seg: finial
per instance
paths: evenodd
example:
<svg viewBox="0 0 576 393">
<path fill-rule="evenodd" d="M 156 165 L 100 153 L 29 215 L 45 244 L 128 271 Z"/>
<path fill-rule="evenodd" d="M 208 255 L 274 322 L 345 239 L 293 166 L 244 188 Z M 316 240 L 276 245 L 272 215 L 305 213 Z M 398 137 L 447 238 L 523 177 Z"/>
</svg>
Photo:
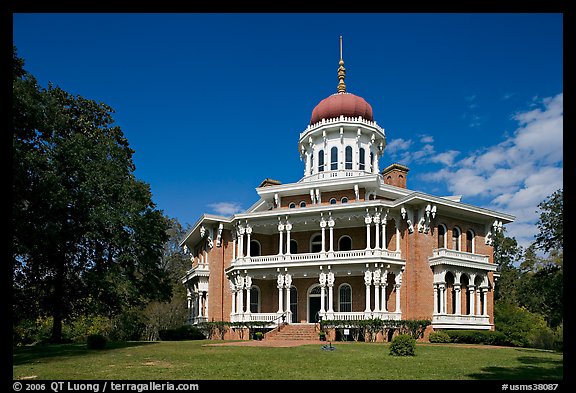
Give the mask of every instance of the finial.
<svg viewBox="0 0 576 393">
<path fill-rule="evenodd" d="M 337 89 L 338 93 L 345 93 L 346 91 L 346 86 L 344 82 L 346 71 L 345 67 L 344 69 L 344 64 L 342 52 L 342 36 L 340 36 L 340 58 L 338 72 L 338 77 L 339 81 Z"/>
</svg>

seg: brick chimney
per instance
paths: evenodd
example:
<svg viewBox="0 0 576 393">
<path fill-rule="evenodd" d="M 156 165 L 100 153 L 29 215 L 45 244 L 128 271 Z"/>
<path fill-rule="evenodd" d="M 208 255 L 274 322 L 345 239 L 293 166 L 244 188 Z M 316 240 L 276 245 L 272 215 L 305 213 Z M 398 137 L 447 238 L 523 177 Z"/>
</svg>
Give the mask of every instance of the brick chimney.
<svg viewBox="0 0 576 393">
<path fill-rule="evenodd" d="M 403 188 L 406 188 L 406 181 L 407 175 L 409 168 L 403 165 L 396 163 L 394 163 L 385 168 L 381 173 L 384 179 L 384 183 L 390 185 Z"/>
</svg>

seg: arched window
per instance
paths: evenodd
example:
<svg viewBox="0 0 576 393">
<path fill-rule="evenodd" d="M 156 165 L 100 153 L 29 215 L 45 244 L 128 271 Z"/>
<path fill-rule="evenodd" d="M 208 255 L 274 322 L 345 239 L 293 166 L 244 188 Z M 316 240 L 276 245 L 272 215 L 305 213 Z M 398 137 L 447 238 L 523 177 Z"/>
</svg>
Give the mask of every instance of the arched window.
<svg viewBox="0 0 576 393">
<path fill-rule="evenodd" d="M 438 232 L 438 248 L 446 248 L 446 229 L 444 225 L 440 224 L 437 228 Z"/>
<path fill-rule="evenodd" d="M 260 291 L 259 287 L 253 285 L 250 289 L 250 305 L 249 305 L 251 314 L 252 313 L 256 313 L 260 312 Z"/>
<path fill-rule="evenodd" d="M 320 150 L 318 153 L 318 172 L 320 172 L 324 171 L 324 150 Z"/>
<path fill-rule="evenodd" d="M 301 201 L 299 205 L 301 208 L 306 207 L 306 203 L 305 201 Z"/>
<path fill-rule="evenodd" d="M 360 148 L 359 153 L 359 170 L 365 170 L 365 150 L 364 148 Z"/>
<path fill-rule="evenodd" d="M 352 148 L 351 146 L 347 146 L 345 149 L 345 169 L 352 169 Z"/>
<path fill-rule="evenodd" d="M 334 198 L 331 198 L 330 200 L 330 204 L 336 204 L 337 202 L 338 201 Z"/>
<path fill-rule="evenodd" d="M 374 156 L 373 152 L 370 152 L 370 172 L 374 173 Z"/>
<path fill-rule="evenodd" d="M 298 322 L 297 309 L 297 289 L 293 284 L 290 288 L 290 309 L 292 316 L 291 322 L 293 323 L 297 323 Z"/>
<path fill-rule="evenodd" d="M 338 168 L 338 148 L 335 146 L 331 148 L 331 170 L 337 170 Z"/>
<path fill-rule="evenodd" d="M 452 231 L 452 249 L 455 250 L 459 251 L 460 249 L 460 238 L 461 232 L 459 228 L 458 227 L 454 227 Z"/>
<path fill-rule="evenodd" d="M 256 240 L 251 240 L 250 243 L 250 256 L 261 256 L 261 247 L 260 243 Z"/>
<path fill-rule="evenodd" d="M 346 197 L 342 197 L 341 199 L 341 203 L 348 203 L 348 198 Z"/>
<path fill-rule="evenodd" d="M 310 246 L 310 252 L 314 253 L 321 252 L 322 250 L 322 238 L 320 234 L 316 234 L 318 235 L 314 235 L 311 239 Z"/>
<path fill-rule="evenodd" d="M 293 239 L 291 239 L 290 242 L 290 253 L 292 254 L 296 254 L 297 252 L 297 241 Z"/>
<path fill-rule="evenodd" d="M 345 235 L 339 239 L 338 246 L 339 251 L 348 251 L 352 250 L 352 240 L 349 236 Z"/>
<path fill-rule="evenodd" d="M 293 202 L 292 201 L 289 205 L 289 208 L 295 208 L 296 206 L 297 205 Z"/>
<path fill-rule="evenodd" d="M 312 152 L 310 155 L 310 170 L 311 174 L 313 174 L 314 168 L 314 155 Z"/>
<path fill-rule="evenodd" d="M 470 253 L 474 253 L 474 233 L 472 230 L 468 230 L 466 233 L 466 249 L 465 251 Z"/>
<path fill-rule="evenodd" d="M 342 284 L 339 288 L 339 301 L 338 306 L 340 312 L 352 312 L 352 287 L 348 284 Z"/>
</svg>

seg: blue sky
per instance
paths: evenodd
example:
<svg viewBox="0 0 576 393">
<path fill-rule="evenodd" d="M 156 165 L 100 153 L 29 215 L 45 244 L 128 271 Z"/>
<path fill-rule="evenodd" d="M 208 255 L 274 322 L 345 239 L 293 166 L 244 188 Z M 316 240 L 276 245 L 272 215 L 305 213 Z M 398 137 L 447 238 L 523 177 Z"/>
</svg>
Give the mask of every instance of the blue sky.
<svg viewBox="0 0 576 393">
<path fill-rule="evenodd" d="M 328 13 L 181 13 L 17 13 L 13 15 L 13 40 L 27 68 L 45 88 L 49 81 L 71 93 L 108 104 L 116 111 L 114 116 L 135 151 L 136 176 L 150 184 L 157 207 L 184 224 L 194 224 L 203 212 L 227 215 L 249 208 L 257 199 L 255 189 L 265 177 L 286 183 L 298 181 L 304 173 L 297 146 L 299 133 L 306 128 L 315 105 L 336 91 L 339 53 L 339 36 L 343 36 L 347 91 L 365 98 L 372 106 L 376 122 L 386 130 L 387 144 L 379 169 L 397 161 L 409 167 L 408 188 L 436 195 L 462 195 L 462 201 L 515 215 L 517 221 L 507 226 L 507 233 L 526 247 L 536 235 L 537 204 L 563 185 L 563 15 L 559 13 Z"/>
</svg>

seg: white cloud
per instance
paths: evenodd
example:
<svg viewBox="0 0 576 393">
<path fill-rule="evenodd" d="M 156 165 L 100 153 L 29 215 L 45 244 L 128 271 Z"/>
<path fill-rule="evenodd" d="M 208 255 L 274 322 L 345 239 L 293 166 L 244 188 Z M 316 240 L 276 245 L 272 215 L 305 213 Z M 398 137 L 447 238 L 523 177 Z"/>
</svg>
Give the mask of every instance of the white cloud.
<svg viewBox="0 0 576 393">
<path fill-rule="evenodd" d="M 235 202 L 219 202 L 213 203 L 207 206 L 212 209 L 215 213 L 222 215 L 232 215 L 239 212 L 243 211 L 243 209 L 239 203 Z"/>
<path fill-rule="evenodd" d="M 444 168 L 420 177 L 429 181 L 445 183 L 451 193 L 470 198 L 485 202 L 485 207 L 515 215 L 516 221 L 508 226 L 508 235 L 515 237 L 521 245 L 525 247 L 533 242 L 537 229 L 535 225 L 538 219 L 537 205 L 558 189 L 563 188 L 563 92 L 555 96 L 536 101 L 538 108 L 514 114 L 511 119 L 518 121 L 518 127 L 504 142 L 472 152 L 458 161 L 454 161 L 458 152 L 451 150 L 434 155 L 426 156 L 427 161 L 444 164 Z M 476 97 L 470 97 L 467 101 L 471 101 Z"/>
</svg>

